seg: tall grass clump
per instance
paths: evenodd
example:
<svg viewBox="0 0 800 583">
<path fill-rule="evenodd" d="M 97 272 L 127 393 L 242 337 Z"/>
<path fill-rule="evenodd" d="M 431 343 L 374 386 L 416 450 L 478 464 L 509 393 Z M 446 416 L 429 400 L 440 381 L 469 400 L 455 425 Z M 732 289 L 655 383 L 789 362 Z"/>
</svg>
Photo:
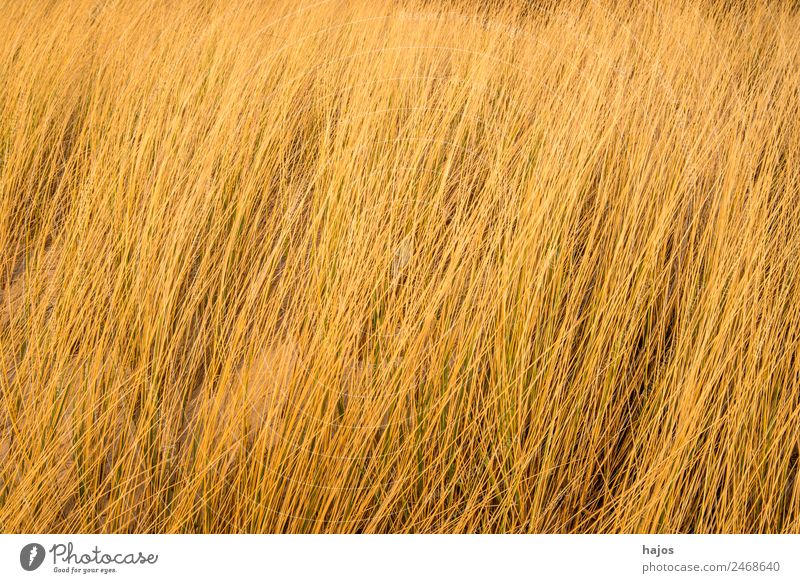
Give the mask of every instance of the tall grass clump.
<svg viewBox="0 0 800 583">
<path fill-rule="evenodd" d="M 800 8 L 793 2 L 563 0 L 550 2 L 449 0 L 0 0 L 0 529 L 4 532 L 772 532 L 800 532 L 800 40 Z"/>
</svg>

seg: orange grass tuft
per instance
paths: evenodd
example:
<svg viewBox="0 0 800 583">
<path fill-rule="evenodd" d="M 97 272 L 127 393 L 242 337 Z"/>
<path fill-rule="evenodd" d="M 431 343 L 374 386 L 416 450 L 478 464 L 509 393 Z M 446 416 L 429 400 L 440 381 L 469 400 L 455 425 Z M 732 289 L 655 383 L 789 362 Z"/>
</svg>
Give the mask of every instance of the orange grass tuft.
<svg viewBox="0 0 800 583">
<path fill-rule="evenodd" d="M 17 532 L 800 532 L 800 287 L 800 13 L 793 2 L 536 2 L 280 0 L 0 0 L 0 531 Z"/>
</svg>

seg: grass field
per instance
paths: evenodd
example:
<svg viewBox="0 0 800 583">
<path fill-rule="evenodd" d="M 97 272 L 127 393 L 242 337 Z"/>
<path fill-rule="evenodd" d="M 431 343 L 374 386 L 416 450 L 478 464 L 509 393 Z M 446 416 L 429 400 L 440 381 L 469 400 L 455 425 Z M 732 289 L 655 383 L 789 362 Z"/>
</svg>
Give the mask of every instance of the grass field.
<svg viewBox="0 0 800 583">
<path fill-rule="evenodd" d="M 0 0 L 0 532 L 704 532 L 800 532 L 800 5 L 779 1 L 593 1 L 527 2 L 328 0 Z"/>
</svg>

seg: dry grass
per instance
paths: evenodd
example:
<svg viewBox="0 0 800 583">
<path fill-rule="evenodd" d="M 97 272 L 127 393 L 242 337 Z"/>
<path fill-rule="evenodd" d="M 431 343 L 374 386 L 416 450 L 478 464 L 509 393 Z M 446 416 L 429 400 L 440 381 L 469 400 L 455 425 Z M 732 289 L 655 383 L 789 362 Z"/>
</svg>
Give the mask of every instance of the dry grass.
<svg viewBox="0 0 800 583">
<path fill-rule="evenodd" d="M 790 2 L 508 2 L 489 7 L 478 2 L 233 0 L 0 0 L 0 531 L 113 532 L 800 532 L 800 358 L 800 12 Z"/>
</svg>

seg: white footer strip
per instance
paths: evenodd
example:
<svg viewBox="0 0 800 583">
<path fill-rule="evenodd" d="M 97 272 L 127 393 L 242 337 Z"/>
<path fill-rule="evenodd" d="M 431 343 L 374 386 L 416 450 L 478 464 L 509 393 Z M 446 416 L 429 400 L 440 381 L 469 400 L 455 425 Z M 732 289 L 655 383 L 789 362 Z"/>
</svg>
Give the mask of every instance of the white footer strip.
<svg viewBox="0 0 800 583">
<path fill-rule="evenodd" d="M 226 535 L 0 535 L 0 581 L 80 581 L 135 582 L 231 580 L 341 582 L 426 581 L 443 582 L 458 581 L 670 581 L 800 581 L 800 535 L 389 535 Z"/>
</svg>

